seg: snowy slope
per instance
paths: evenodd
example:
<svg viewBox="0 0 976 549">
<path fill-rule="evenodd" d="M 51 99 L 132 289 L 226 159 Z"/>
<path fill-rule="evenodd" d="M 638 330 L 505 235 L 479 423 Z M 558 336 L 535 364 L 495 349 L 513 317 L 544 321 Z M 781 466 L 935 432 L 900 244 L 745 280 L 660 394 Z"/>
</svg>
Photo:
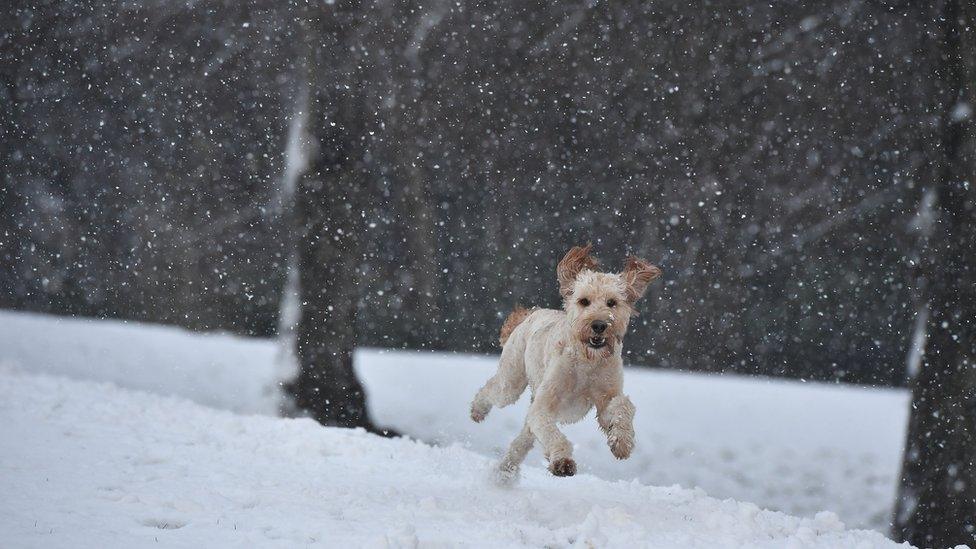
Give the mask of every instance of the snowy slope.
<svg viewBox="0 0 976 549">
<path fill-rule="evenodd" d="M 637 408 L 635 423 L 638 443 L 631 458 L 623 462 L 613 458 L 591 412 L 582 422 L 565 427 L 581 470 L 608 479 L 639 479 L 643 484 L 701 487 L 714 496 L 735 498 L 801 516 L 812 516 L 821 509 L 836 512 L 847 524 L 887 531 L 900 463 L 908 409 L 906 392 L 774 380 L 628 369 L 624 386 Z M 528 405 L 527 394 L 513 407 L 493 410 L 483 424 L 473 424 L 467 414 L 471 396 L 496 368 L 495 358 L 395 352 L 369 351 L 359 352 L 360 373 L 372 399 L 370 404 L 377 418 L 426 441 L 445 443 L 460 441 L 485 455 L 500 455 L 522 426 Z M 527 462 L 542 465 L 544 456 L 534 448 Z"/>
<path fill-rule="evenodd" d="M 276 414 L 278 399 L 273 380 L 276 347 L 270 341 L 213 334 L 197 334 L 169 326 L 97 320 L 84 320 L 0 310 L 0 363 L 29 370 L 83 379 L 112 382 L 124 387 L 183 397 L 205 405 L 240 412 Z"/>
<path fill-rule="evenodd" d="M 709 498 L 699 491 L 600 480 L 590 475 L 558 480 L 540 469 L 529 468 L 520 486 L 507 490 L 492 487 L 483 477 L 490 460 L 458 446 L 438 448 L 402 439 L 388 440 L 356 431 L 322 428 L 310 421 L 236 415 L 175 398 L 125 390 L 109 385 L 0 370 L 0 494 L 0 544 L 4 547 L 397 547 L 605 546 L 624 547 L 883 547 L 895 545 L 875 532 L 846 531 L 836 516 L 825 512 L 812 519 L 799 519 L 746 504 Z"/>
<path fill-rule="evenodd" d="M 885 531 L 893 498 L 908 407 L 906 392 L 749 378 L 698 375 L 627 369 L 625 386 L 637 406 L 637 446 L 631 460 L 620 462 L 611 457 L 592 417 L 565 429 L 575 448 L 581 471 L 607 479 L 638 479 L 645 485 L 700 487 L 713 496 L 754 502 L 764 507 L 812 518 L 820 510 L 834 511 L 848 525 Z M 124 387 L 183 397 L 201 404 L 233 411 L 274 415 L 278 403 L 274 387 L 276 346 L 270 342 L 222 335 L 193 334 L 175 328 L 110 321 L 86 321 L 0 311 L 0 367 L 111 382 Z M 486 456 L 495 456 L 515 435 L 524 416 L 525 400 L 510 408 L 493 411 L 486 422 L 477 426 L 468 420 L 467 407 L 473 393 L 495 368 L 493 357 L 366 350 L 357 353 L 357 368 L 369 393 L 371 410 L 378 421 L 425 441 L 445 445 L 459 444 Z M 543 457 L 534 449 L 527 463 L 541 467 Z"/>
</svg>

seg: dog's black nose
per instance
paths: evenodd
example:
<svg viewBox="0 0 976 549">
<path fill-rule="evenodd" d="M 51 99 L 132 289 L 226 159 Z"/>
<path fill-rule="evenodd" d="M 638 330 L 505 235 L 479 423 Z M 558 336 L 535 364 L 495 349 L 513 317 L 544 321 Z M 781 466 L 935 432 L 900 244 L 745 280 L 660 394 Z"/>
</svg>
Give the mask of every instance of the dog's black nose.
<svg viewBox="0 0 976 549">
<path fill-rule="evenodd" d="M 596 320 L 591 323 L 591 328 L 595 334 L 601 334 L 608 328 L 608 323 L 604 321 L 600 320 Z"/>
</svg>

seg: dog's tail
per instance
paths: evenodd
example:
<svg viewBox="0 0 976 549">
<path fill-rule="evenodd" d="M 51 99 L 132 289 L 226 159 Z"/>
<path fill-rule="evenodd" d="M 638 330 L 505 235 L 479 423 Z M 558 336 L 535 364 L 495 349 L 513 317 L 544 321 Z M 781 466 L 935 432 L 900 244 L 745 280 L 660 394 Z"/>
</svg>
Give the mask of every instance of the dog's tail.
<svg viewBox="0 0 976 549">
<path fill-rule="evenodd" d="M 536 310 L 534 309 L 527 309 L 517 305 L 514 310 L 508 315 L 502 326 L 500 331 L 499 342 L 503 347 L 516 328 L 529 316 Z"/>
</svg>

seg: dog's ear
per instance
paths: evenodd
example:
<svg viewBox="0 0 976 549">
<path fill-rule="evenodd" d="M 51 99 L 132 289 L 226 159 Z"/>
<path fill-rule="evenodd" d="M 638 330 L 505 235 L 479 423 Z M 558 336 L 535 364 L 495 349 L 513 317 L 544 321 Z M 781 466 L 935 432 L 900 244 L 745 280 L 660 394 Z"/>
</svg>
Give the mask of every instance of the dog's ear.
<svg viewBox="0 0 976 549">
<path fill-rule="evenodd" d="M 624 269 L 621 275 L 627 286 L 627 300 L 631 302 L 635 302 L 643 296 L 649 283 L 660 276 L 662 273 L 661 269 L 637 257 L 631 256 L 626 261 Z"/>
<path fill-rule="evenodd" d="M 557 266 L 557 277 L 559 284 L 559 289 L 560 295 L 564 298 L 568 297 L 573 291 L 573 283 L 580 272 L 587 269 L 592 270 L 597 270 L 599 266 L 597 260 L 590 255 L 592 248 L 592 243 L 585 246 L 576 246 L 569 250 Z"/>
</svg>

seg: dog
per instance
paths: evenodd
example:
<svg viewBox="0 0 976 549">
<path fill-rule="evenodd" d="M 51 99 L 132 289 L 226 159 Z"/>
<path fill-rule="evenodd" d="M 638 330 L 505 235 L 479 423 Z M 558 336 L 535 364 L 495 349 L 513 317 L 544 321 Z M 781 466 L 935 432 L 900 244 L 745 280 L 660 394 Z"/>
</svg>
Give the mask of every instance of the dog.
<svg viewBox="0 0 976 549">
<path fill-rule="evenodd" d="M 499 339 L 502 352 L 497 372 L 477 393 L 471 405 L 471 419 L 482 422 L 493 406 L 504 407 L 517 401 L 527 386 L 531 387 L 531 403 L 524 426 L 497 467 L 498 481 L 508 483 L 518 478 L 519 468 L 536 439 L 540 442 L 552 475 L 571 476 L 577 473 L 571 445 L 556 424 L 576 423 L 596 406 L 598 424 L 605 434 L 612 454 L 618 459 L 629 458 L 635 442 L 633 423 L 635 407 L 622 390 L 622 344 L 631 318 L 636 313 L 634 305 L 644 294 L 649 284 L 662 274 L 659 268 L 635 257 L 628 258 L 621 273 L 601 272 L 597 261 L 590 255 L 592 245 L 573 247 L 559 263 L 556 270 L 563 310 L 517 308 L 504 320 Z"/>
</svg>

